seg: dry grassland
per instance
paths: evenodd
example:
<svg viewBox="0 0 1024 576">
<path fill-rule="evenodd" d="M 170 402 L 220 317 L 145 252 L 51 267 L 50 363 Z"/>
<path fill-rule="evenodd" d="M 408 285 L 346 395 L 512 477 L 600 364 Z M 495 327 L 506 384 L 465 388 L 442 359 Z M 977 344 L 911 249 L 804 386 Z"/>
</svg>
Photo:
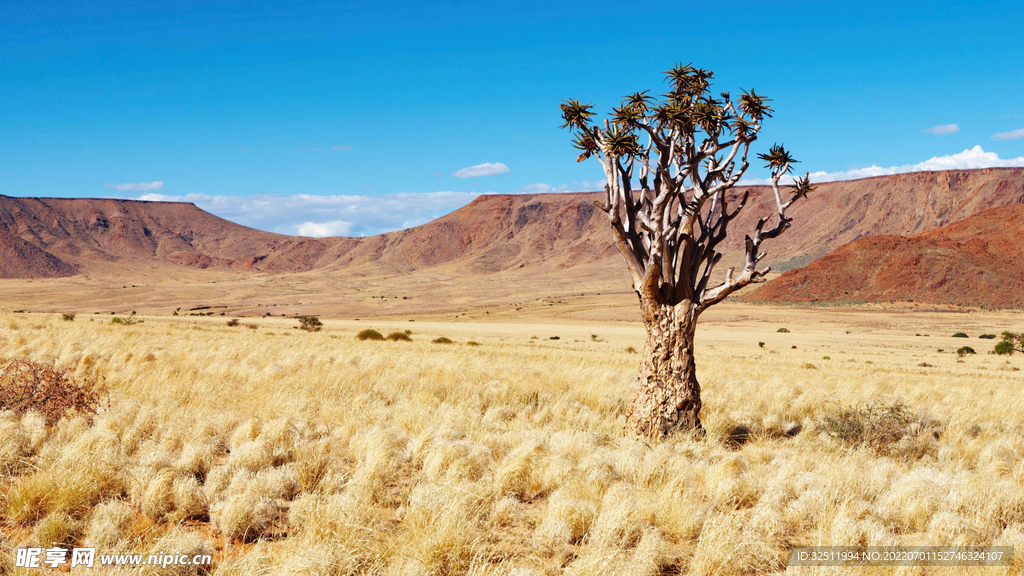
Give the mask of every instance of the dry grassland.
<svg viewBox="0 0 1024 576">
<path fill-rule="evenodd" d="M 785 568 L 787 551 L 796 545 L 911 544 L 1000 544 L 1017 546 L 1015 567 L 974 570 L 979 574 L 1022 573 L 1024 557 L 1024 358 L 986 355 L 993 343 L 976 335 L 1024 328 L 1021 314 L 953 314 L 853 309 L 785 309 L 728 305 L 710 316 L 698 333 L 698 365 L 705 392 L 706 442 L 676 439 L 652 446 L 622 434 L 623 412 L 639 357 L 625 349 L 642 345 L 638 324 L 613 322 L 466 323 L 326 320 L 321 333 L 299 332 L 294 320 L 258 319 L 259 329 L 225 326 L 225 318 L 152 318 L 133 326 L 111 325 L 109 316 L 80 315 L 74 323 L 46 314 L 0 314 L 0 357 L 54 361 L 81 374 L 101 375 L 110 391 L 110 405 L 94 417 L 71 417 L 48 429 L 39 415 L 0 414 L 0 574 L 42 574 L 13 567 L 13 548 L 29 544 L 73 543 L 98 546 L 101 551 L 213 551 L 215 574 L 545 575 L 552 574 L 840 574 L 844 569 Z M 826 433 L 843 408 L 873 404 L 904 403 L 910 415 L 893 436 L 845 442 Z M 357 341 L 354 334 L 368 326 L 385 333 L 410 329 L 413 342 Z M 858 569 L 857 574 L 964 573 L 963 568 Z M 980 353 L 960 359 L 951 351 L 969 344 Z M 456 344 L 431 344 L 440 335 Z M 961 329 L 970 340 L 949 337 Z"/>
</svg>

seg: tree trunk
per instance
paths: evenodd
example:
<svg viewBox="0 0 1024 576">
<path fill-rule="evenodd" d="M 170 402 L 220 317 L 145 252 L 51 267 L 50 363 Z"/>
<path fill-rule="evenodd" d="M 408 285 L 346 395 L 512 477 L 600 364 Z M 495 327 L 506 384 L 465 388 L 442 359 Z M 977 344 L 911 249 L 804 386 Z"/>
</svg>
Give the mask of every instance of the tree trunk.
<svg viewBox="0 0 1024 576">
<path fill-rule="evenodd" d="M 675 432 L 691 433 L 698 437 L 705 436 L 699 417 L 701 408 L 700 387 L 696 377 L 694 354 L 694 339 L 697 318 L 688 301 L 676 307 L 659 301 L 658 297 L 641 297 L 641 306 L 647 331 L 647 340 L 642 363 L 640 367 L 633 398 L 627 413 L 627 426 L 640 436 L 652 440 L 660 440 Z"/>
</svg>

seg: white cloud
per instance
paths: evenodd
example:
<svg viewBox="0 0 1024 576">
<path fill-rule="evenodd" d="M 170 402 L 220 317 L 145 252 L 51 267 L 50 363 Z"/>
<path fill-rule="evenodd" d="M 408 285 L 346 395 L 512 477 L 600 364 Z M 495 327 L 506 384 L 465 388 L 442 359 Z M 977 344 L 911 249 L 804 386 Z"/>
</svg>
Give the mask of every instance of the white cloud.
<svg viewBox="0 0 1024 576">
<path fill-rule="evenodd" d="M 956 133 L 960 131 L 959 126 L 955 124 L 937 125 L 920 131 L 922 132 L 936 135 L 940 135 Z"/>
<path fill-rule="evenodd" d="M 526 194 L 537 193 L 556 193 L 573 192 L 600 191 L 604 189 L 605 183 L 604 179 L 599 181 L 574 181 L 570 183 L 554 186 L 541 182 L 525 186 L 514 191 L 511 193 L 522 193 Z"/>
<path fill-rule="evenodd" d="M 335 145 L 331 147 L 331 150 L 340 151 L 350 151 L 354 149 L 350 146 Z"/>
<path fill-rule="evenodd" d="M 285 195 L 263 194 L 251 196 L 218 196 L 203 194 L 192 194 L 177 196 L 149 193 L 132 196 L 122 196 L 141 200 L 190 202 L 207 211 L 233 222 L 259 229 L 290 235 L 316 236 L 341 235 L 362 236 L 402 229 L 428 222 L 465 205 L 481 194 L 474 192 L 439 191 L 430 193 L 406 193 L 379 195 L 332 195 L 328 196 L 304 194 Z"/>
<path fill-rule="evenodd" d="M 972 148 L 956 154 L 934 157 L 921 163 L 898 166 L 882 167 L 876 165 L 839 172 L 810 172 L 811 182 L 825 182 L 856 179 L 913 172 L 964 169 L 973 169 L 999 167 L 1024 167 L 1024 157 L 1001 159 L 995 152 L 985 152 L 979 144 Z M 748 185 L 770 184 L 769 178 L 745 178 L 739 184 Z M 786 182 L 791 183 L 793 178 L 786 178 Z"/>
<path fill-rule="evenodd" d="M 354 225 L 350 222 L 339 220 L 331 221 L 318 223 L 312 222 L 305 222 L 297 226 L 296 231 L 296 235 L 320 238 L 330 236 L 344 236 L 350 234 Z"/>
<path fill-rule="evenodd" d="M 1001 141 L 1024 138 L 1024 128 L 1005 132 L 993 134 L 990 138 L 994 140 Z"/>
<path fill-rule="evenodd" d="M 105 188 L 121 191 L 141 191 L 158 190 L 162 188 L 165 183 L 162 181 L 156 181 L 152 182 L 124 183 L 113 184 L 109 183 L 104 184 Z"/>
<path fill-rule="evenodd" d="M 484 163 L 461 169 L 451 175 L 457 178 L 469 178 L 487 176 L 508 173 L 509 169 L 504 163 Z"/>
</svg>

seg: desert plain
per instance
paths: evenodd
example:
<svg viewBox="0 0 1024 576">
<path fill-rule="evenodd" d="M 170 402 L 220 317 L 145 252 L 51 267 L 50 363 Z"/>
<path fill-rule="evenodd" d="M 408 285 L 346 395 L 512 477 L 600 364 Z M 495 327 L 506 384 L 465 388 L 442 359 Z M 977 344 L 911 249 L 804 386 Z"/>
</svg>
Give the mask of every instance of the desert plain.
<svg viewBox="0 0 1024 576">
<path fill-rule="evenodd" d="M 21 545 L 88 544 L 108 553 L 177 550 L 212 554 L 212 574 L 515 574 L 840 574 L 851 568 L 786 568 L 789 549 L 807 545 L 1011 545 L 1024 551 L 1024 357 L 988 355 L 994 341 L 978 336 L 1022 329 L 1022 312 L 944 309 L 922 305 L 801 306 L 725 303 L 704 314 L 698 329 L 697 363 L 704 396 L 705 440 L 677 437 L 651 445 L 623 431 L 624 413 L 645 338 L 633 295 L 622 293 L 532 300 L 515 306 L 325 318 L 322 331 L 304 332 L 293 317 L 246 317 L 232 327 L 228 316 L 138 315 L 135 325 L 113 324 L 109 313 L 80 312 L 73 322 L 55 313 L 0 313 L 0 357 L 54 362 L 82 378 L 97 377 L 108 393 L 98 414 L 74 416 L 48 428 L 38 414 L 0 416 L 0 573 L 35 574 L 46 570 L 13 568 L 13 550 Z M 909 567 L 859 568 L 861 574 L 1020 574 L 1024 564 L 1019 554 L 1013 566 L 997 568 Z M 116 573 L 189 573 L 184 566 L 104 569 Z M 411 341 L 357 339 L 366 329 L 407 335 Z M 874 418 L 889 427 L 876 434 L 856 428 Z M 964 345 L 978 353 L 957 355 Z"/>
</svg>

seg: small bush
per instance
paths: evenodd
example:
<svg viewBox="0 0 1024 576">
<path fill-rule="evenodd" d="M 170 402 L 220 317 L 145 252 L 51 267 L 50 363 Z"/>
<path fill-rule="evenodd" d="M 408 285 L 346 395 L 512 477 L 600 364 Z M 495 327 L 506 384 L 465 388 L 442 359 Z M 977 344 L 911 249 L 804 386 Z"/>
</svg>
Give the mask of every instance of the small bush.
<svg viewBox="0 0 1024 576">
<path fill-rule="evenodd" d="M 253 323 L 248 323 L 244 325 L 246 326 L 246 328 L 253 330 L 259 329 L 257 328 L 259 327 L 257 324 Z"/>
<path fill-rule="evenodd" d="M 992 334 L 983 334 L 979 336 L 979 339 L 988 339 L 993 340 L 991 339 L 996 339 L 996 335 Z"/>
<path fill-rule="evenodd" d="M 129 325 L 133 325 L 138 323 L 138 320 L 135 318 L 130 316 L 122 318 L 117 316 L 114 316 L 111 321 L 112 324 Z"/>
<path fill-rule="evenodd" d="M 300 323 L 300 329 L 310 332 L 315 332 L 320 330 L 323 325 L 318 317 L 302 315 L 297 317 Z"/>
<path fill-rule="evenodd" d="M 778 333 L 788 333 L 790 332 L 787 328 L 783 327 L 777 330 Z"/>
<path fill-rule="evenodd" d="M 550 340 L 559 340 L 560 338 L 561 337 L 557 336 L 558 335 L 550 337 Z"/>
<path fill-rule="evenodd" d="M 467 341 L 466 344 L 468 346 L 480 346 L 481 344 L 477 342 L 473 341 Z"/>
<path fill-rule="evenodd" d="M 969 354 L 976 354 L 976 351 L 972 347 L 968 346 L 962 346 L 957 351 L 958 356 L 962 357 Z"/>
<path fill-rule="evenodd" d="M 761 348 L 764 348 L 765 346 L 765 342 L 761 341 L 763 342 L 758 342 L 758 346 Z"/>
<path fill-rule="evenodd" d="M 410 336 L 404 332 L 393 332 L 387 336 L 387 340 L 396 341 L 411 342 L 412 340 Z"/>
<path fill-rule="evenodd" d="M 952 337 L 959 338 L 966 338 L 970 337 L 965 333 L 963 332 L 957 332 L 952 335 Z"/>
<path fill-rule="evenodd" d="M 375 330 L 371 329 L 365 329 L 357 334 L 356 338 L 363 341 L 369 340 L 376 341 L 382 341 L 386 338 L 379 332 Z"/>
<path fill-rule="evenodd" d="M 874 403 L 863 408 L 841 407 L 831 414 L 826 415 L 824 422 L 824 430 L 832 438 L 855 447 L 867 447 L 883 455 L 899 452 L 898 445 L 904 438 L 917 436 L 927 432 L 937 438 L 941 429 L 937 422 L 925 419 L 912 411 L 904 404 L 898 402 L 890 405 Z"/>
<path fill-rule="evenodd" d="M 241 321 L 237 318 L 232 318 L 227 322 L 227 326 L 231 327 L 235 327 L 239 325 Z"/>
<path fill-rule="evenodd" d="M 637 353 L 637 349 L 632 346 L 628 346 L 625 351 L 628 353 L 633 354 Z"/>
<path fill-rule="evenodd" d="M 76 379 L 71 372 L 51 364 L 16 359 L 10 361 L 0 369 L 0 411 L 9 410 L 19 414 L 31 411 L 37 411 L 43 415 L 50 426 L 70 412 L 95 413 L 100 404 L 101 389 L 95 378 Z"/>
<path fill-rule="evenodd" d="M 1005 341 L 1001 341 L 995 344 L 994 353 L 1000 355 L 1012 355 L 1015 351 L 1013 346 L 1011 342 Z"/>
<path fill-rule="evenodd" d="M 1014 352 L 1020 352 L 1024 353 L 1024 333 L 1015 333 L 1007 331 L 1003 331 L 1001 341 L 996 347 L 996 354 L 1011 354 Z"/>
<path fill-rule="evenodd" d="M 435 339 L 432 342 L 436 344 L 452 344 L 455 342 L 450 339 L 442 336 Z"/>
<path fill-rule="evenodd" d="M 74 312 L 66 312 L 61 314 L 63 322 L 64 321 L 73 321 L 76 319 L 76 315 L 78 315 Z"/>
</svg>

